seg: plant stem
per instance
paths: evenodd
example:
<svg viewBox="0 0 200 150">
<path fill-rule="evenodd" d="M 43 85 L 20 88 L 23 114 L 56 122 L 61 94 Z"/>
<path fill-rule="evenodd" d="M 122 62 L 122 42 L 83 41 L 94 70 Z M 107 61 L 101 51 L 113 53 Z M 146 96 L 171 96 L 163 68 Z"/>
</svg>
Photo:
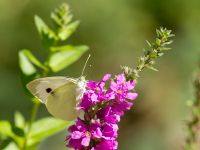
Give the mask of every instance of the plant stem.
<svg viewBox="0 0 200 150">
<path fill-rule="evenodd" d="M 167 47 L 165 47 L 173 42 L 173 41 L 169 39 L 175 35 L 171 34 L 171 30 L 167 30 L 166 28 L 161 28 L 158 30 L 156 30 L 157 36 L 155 40 L 155 42 L 151 43 L 147 41 L 148 47 L 149 45 L 149 50 L 145 50 L 142 56 L 139 57 L 138 63 L 136 68 L 134 69 L 130 68 L 126 66 L 122 66 L 123 71 L 126 77 L 127 81 L 129 80 L 133 80 L 137 81 L 137 80 L 139 76 L 140 72 L 146 68 L 148 68 L 157 71 L 153 66 L 155 62 L 155 60 L 159 57 L 161 57 L 164 53 L 164 51 L 171 49 Z"/>
<path fill-rule="evenodd" d="M 192 104 L 191 109 L 191 120 L 187 122 L 188 136 L 186 137 L 186 141 L 185 150 L 197 150 L 196 143 L 197 145 L 198 128 L 199 128 L 200 118 L 200 111 L 199 113 L 200 105 L 200 73 L 199 73 L 196 78 L 194 82 L 195 94 L 195 100 Z"/>
<path fill-rule="evenodd" d="M 32 108 L 31 117 L 30 121 L 28 125 L 27 131 L 25 137 L 23 146 L 22 150 L 26 150 L 27 146 L 28 137 L 31 130 L 32 125 L 37 115 L 37 114 L 40 104 L 39 102 L 34 102 L 34 104 Z"/>
</svg>

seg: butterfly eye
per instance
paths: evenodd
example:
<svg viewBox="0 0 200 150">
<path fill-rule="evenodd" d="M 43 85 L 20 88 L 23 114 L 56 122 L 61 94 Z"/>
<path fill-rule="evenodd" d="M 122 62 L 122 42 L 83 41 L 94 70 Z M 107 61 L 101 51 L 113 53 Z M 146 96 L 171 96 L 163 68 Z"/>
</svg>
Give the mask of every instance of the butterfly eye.
<svg viewBox="0 0 200 150">
<path fill-rule="evenodd" d="M 48 93 L 49 93 L 53 90 L 51 88 L 47 88 L 46 91 Z"/>
</svg>

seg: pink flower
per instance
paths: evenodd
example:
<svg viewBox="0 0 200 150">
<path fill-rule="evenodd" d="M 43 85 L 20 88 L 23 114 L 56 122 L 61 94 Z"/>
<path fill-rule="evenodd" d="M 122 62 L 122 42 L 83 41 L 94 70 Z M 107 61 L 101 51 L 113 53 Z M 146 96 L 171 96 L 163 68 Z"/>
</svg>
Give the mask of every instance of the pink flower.
<svg viewBox="0 0 200 150">
<path fill-rule="evenodd" d="M 135 86 L 135 81 L 126 81 L 124 74 L 120 74 L 115 77 L 115 79 L 110 82 L 110 86 L 108 88 L 106 82 L 110 81 L 111 75 L 107 73 L 99 82 L 93 81 L 87 81 L 86 91 L 84 94 L 82 99 L 78 105 L 78 109 L 84 110 L 84 118 L 82 121 L 79 117 L 73 126 L 69 127 L 69 134 L 66 139 L 68 143 L 67 146 L 76 150 L 83 150 L 87 149 L 94 150 L 116 150 L 118 146 L 117 139 L 118 133 L 118 123 L 122 115 L 133 106 L 133 102 L 128 100 L 133 100 L 139 95 L 132 91 Z"/>
<path fill-rule="evenodd" d="M 129 91 L 133 89 L 135 85 L 135 82 L 133 81 L 127 81 L 126 83 L 124 75 L 122 74 L 118 75 L 116 77 L 116 83 L 115 81 L 111 81 L 111 83 L 110 87 L 113 92 L 114 92 L 115 96 L 115 98 L 120 100 L 121 101 L 126 100 L 124 99 L 128 99 L 132 100 L 136 99 L 138 95 L 137 93 L 129 92 Z"/>
</svg>

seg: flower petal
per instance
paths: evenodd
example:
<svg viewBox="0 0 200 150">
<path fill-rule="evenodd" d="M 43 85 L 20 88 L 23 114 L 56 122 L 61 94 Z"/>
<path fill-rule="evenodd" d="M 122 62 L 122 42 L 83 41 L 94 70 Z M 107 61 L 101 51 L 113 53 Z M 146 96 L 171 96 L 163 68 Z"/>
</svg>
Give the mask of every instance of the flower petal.
<svg viewBox="0 0 200 150">
<path fill-rule="evenodd" d="M 73 133 L 72 131 L 71 138 L 74 139 L 80 139 L 82 137 L 83 133 L 79 131 L 74 131 Z"/>
<path fill-rule="evenodd" d="M 132 100 L 136 99 L 138 96 L 138 94 L 136 93 L 127 93 L 126 98 Z"/>
<path fill-rule="evenodd" d="M 102 133 L 100 128 L 98 127 L 94 133 L 91 135 L 96 138 L 101 138 L 102 137 Z"/>
<path fill-rule="evenodd" d="M 132 81 L 127 81 L 124 85 L 127 90 L 132 90 L 135 86 L 135 81 L 131 80 Z"/>
<path fill-rule="evenodd" d="M 123 75 L 125 74 L 120 74 L 116 76 L 117 84 L 123 84 L 126 80 L 125 76 Z"/>
<path fill-rule="evenodd" d="M 102 80 L 104 82 L 110 79 L 111 78 L 111 74 L 105 74 Z"/>
<path fill-rule="evenodd" d="M 92 94 L 91 97 L 91 101 L 94 102 L 98 102 L 98 98 L 97 100 L 98 96 L 96 94 Z"/>
<path fill-rule="evenodd" d="M 116 83 L 113 81 L 111 81 L 110 86 L 111 90 L 116 91 L 118 90 L 118 87 L 117 83 Z"/>
<path fill-rule="evenodd" d="M 82 145 L 87 147 L 88 146 L 89 146 L 90 141 L 90 137 L 86 137 L 82 139 L 81 144 Z"/>
</svg>

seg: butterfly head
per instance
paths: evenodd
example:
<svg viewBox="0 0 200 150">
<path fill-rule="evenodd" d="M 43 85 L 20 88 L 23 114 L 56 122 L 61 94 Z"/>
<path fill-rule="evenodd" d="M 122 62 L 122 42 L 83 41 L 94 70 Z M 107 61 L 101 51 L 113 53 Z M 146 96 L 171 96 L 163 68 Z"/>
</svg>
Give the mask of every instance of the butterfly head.
<svg viewBox="0 0 200 150">
<path fill-rule="evenodd" d="M 77 79 L 77 83 L 76 94 L 77 94 L 76 97 L 76 101 L 79 101 L 77 103 L 78 105 L 83 96 L 86 90 L 86 81 L 84 76 L 82 76 Z"/>
<path fill-rule="evenodd" d="M 77 83 L 80 88 L 85 89 L 86 85 L 86 83 L 85 76 L 82 76 L 78 78 Z"/>
</svg>

